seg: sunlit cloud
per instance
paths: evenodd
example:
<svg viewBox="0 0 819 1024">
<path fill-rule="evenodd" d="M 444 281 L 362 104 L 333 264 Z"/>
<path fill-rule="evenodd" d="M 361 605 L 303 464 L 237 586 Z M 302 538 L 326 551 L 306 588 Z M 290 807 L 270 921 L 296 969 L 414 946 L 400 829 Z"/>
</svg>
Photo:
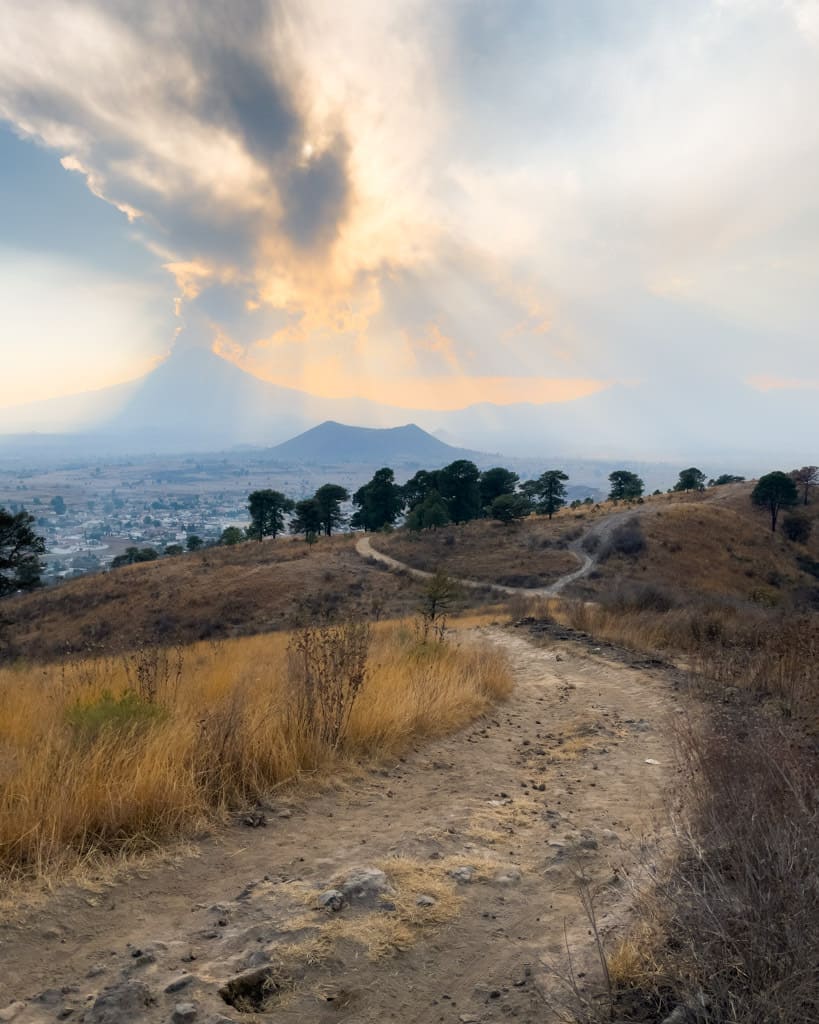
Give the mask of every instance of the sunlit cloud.
<svg viewBox="0 0 819 1024">
<path fill-rule="evenodd" d="M 811 0 L 696 0 L 682 5 L 639 2 L 436 4 L 429 0 L 377 0 L 221 3 L 209 0 L 194 5 L 60 0 L 0 1 L 0 116 L 22 137 L 55 153 L 67 174 L 82 175 L 90 192 L 122 213 L 123 231 L 150 251 L 171 278 L 180 344 L 204 345 L 265 379 L 327 395 L 358 395 L 406 407 L 449 408 L 456 404 L 565 401 L 627 379 L 670 390 L 704 366 L 737 382 L 788 378 L 795 365 L 809 382 L 819 375 L 814 326 L 819 316 L 819 125 L 819 13 Z M 135 371 L 174 342 L 174 331 L 150 342 L 125 327 L 115 343 L 145 352 L 130 359 Z M 76 341 L 77 360 L 92 363 L 92 347 Z"/>
</svg>

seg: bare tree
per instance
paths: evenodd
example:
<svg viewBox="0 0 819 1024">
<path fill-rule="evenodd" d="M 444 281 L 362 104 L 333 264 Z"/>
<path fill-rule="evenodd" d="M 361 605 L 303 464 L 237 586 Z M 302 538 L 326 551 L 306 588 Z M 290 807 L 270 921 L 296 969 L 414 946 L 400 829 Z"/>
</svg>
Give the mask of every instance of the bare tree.
<svg viewBox="0 0 819 1024">
<path fill-rule="evenodd" d="M 791 475 L 796 484 L 802 488 L 803 505 L 809 504 L 809 492 L 811 487 L 819 485 L 819 467 L 815 466 L 803 466 L 802 468 L 793 470 Z"/>
</svg>

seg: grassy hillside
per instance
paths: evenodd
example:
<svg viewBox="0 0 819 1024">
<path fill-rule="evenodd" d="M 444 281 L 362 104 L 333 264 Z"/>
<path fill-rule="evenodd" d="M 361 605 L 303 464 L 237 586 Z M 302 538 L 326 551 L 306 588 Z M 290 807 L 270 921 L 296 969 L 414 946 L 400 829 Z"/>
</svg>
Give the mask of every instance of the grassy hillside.
<svg viewBox="0 0 819 1024">
<path fill-rule="evenodd" d="M 0 877 L 48 875 L 104 854 L 128 853 L 186 833 L 236 807 L 246 807 L 283 781 L 354 758 L 380 758 L 398 753 L 419 737 L 444 734 L 468 721 L 511 692 L 511 679 L 499 652 L 475 645 L 420 643 L 410 627 L 384 623 L 372 631 L 361 624 L 164 649 L 149 646 L 125 656 L 85 659 L 32 668 L 22 664 L 0 670 Z"/>
<path fill-rule="evenodd" d="M 3 601 L 0 605 L 0 648 L 7 656 L 32 659 L 57 658 L 70 654 L 129 649 L 139 642 L 184 643 L 292 628 L 314 621 L 352 617 L 374 620 L 411 614 L 418 602 L 422 585 L 367 564 L 355 553 L 351 537 L 322 538 L 312 548 L 301 541 L 286 539 L 218 548 L 131 566 L 62 584 L 57 587 Z M 469 594 L 470 601 L 480 601 L 480 595 Z"/>
<path fill-rule="evenodd" d="M 750 503 L 751 484 L 741 484 L 712 489 L 701 495 L 665 495 L 652 498 L 636 509 L 646 545 L 636 555 L 621 554 L 616 551 L 602 561 L 593 578 L 578 585 L 580 593 L 590 598 L 628 584 L 651 585 L 689 595 L 706 595 L 743 600 L 771 606 L 789 602 L 803 603 L 817 600 L 810 595 L 819 583 L 812 566 L 819 558 L 819 501 L 799 510 L 815 524 L 808 545 L 790 543 L 780 528 L 772 535 L 766 513 Z"/>
</svg>

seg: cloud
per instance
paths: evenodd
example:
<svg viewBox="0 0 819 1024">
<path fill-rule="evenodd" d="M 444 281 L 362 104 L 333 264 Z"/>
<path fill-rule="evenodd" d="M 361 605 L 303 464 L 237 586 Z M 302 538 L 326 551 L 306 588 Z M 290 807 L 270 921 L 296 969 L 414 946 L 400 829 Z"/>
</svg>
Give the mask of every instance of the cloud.
<svg viewBox="0 0 819 1024">
<path fill-rule="evenodd" d="M 625 0 L 440 4 L 427 0 L 352 0 L 342 5 L 319 0 L 178 4 L 91 0 L 0 0 L 0 114 L 21 134 L 57 151 L 67 172 L 84 175 L 90 190 L 116 207 L 177 283 L 179 314 L 197 339 L 217 339 L 222 353 L 269 378 L 348 393 L 356 379 L 399 382 L 418 397 L 423 380 L 441 400 L 448 380 L 454 395 L 523 395 L 565 379 L 565 388 L 710 371 L 743 379 L 757 374 L 792 375 L 789 364 L 814 374 L 814 325 L 819 314 L 819 128 L 814 109 L 819 89 L 815 5 L 807 0 L 699 0 L 677 5 Z"/>
</svg>

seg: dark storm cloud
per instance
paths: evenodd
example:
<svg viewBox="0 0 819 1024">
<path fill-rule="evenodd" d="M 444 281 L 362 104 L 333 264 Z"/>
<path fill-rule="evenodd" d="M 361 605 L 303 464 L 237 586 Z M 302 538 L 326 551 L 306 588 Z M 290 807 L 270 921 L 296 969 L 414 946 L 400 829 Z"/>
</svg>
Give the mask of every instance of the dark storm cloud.
<svg viewBox="0 0 819 1024">
<path fill-rule="evenodd" d="M 286 174 L 280 186 L 284 212 L 282 225 L 289 238 L 299 247 L 310 248 L 332 241 L 346 213 L 350 195 L 350 186 L 346 167 L 347 147 L 342 140 L 337 140 L 336 144 L 321 155 L 304 166 L 294 168 Z"/>
<path fill-rule="evenodd" d="M 54 73 L 54 82 L 21 76 L 12 99 L 14 113 L 52 144 L 76 155 L 109 201 L 135 208 L 142 214 L 140 233 L 181 260 L 204 259 L 247 271 L 255 264 L 260 243 L 281 238 L 301 250 L 331 245 L 346 214 L 351 191 L 346 158 L 348 146 L 339 133 L 329 149 L 304 159 L 310 132 L 305 116 L 304 86 L 287 54 L 287 26 L 278 3 L 247 0 L 227 4 L 208 1 L 158 6 L 128 1 L 91 7 L 108 36 L 101 46 L 121 46 L 124 62 L 140 55 L 134 67 L 123 66 L 121 77 L 89 102 L 89 89 L 65 89 L 64 75 Z M 180 131 L 179 153 L 172 153 L 162 137 Z M 218 179 L 221 165 L 237 179 L 234 191 Z M 75 57 L 78 75 L 91 74 L 79 54 Z"/>
</svg>

